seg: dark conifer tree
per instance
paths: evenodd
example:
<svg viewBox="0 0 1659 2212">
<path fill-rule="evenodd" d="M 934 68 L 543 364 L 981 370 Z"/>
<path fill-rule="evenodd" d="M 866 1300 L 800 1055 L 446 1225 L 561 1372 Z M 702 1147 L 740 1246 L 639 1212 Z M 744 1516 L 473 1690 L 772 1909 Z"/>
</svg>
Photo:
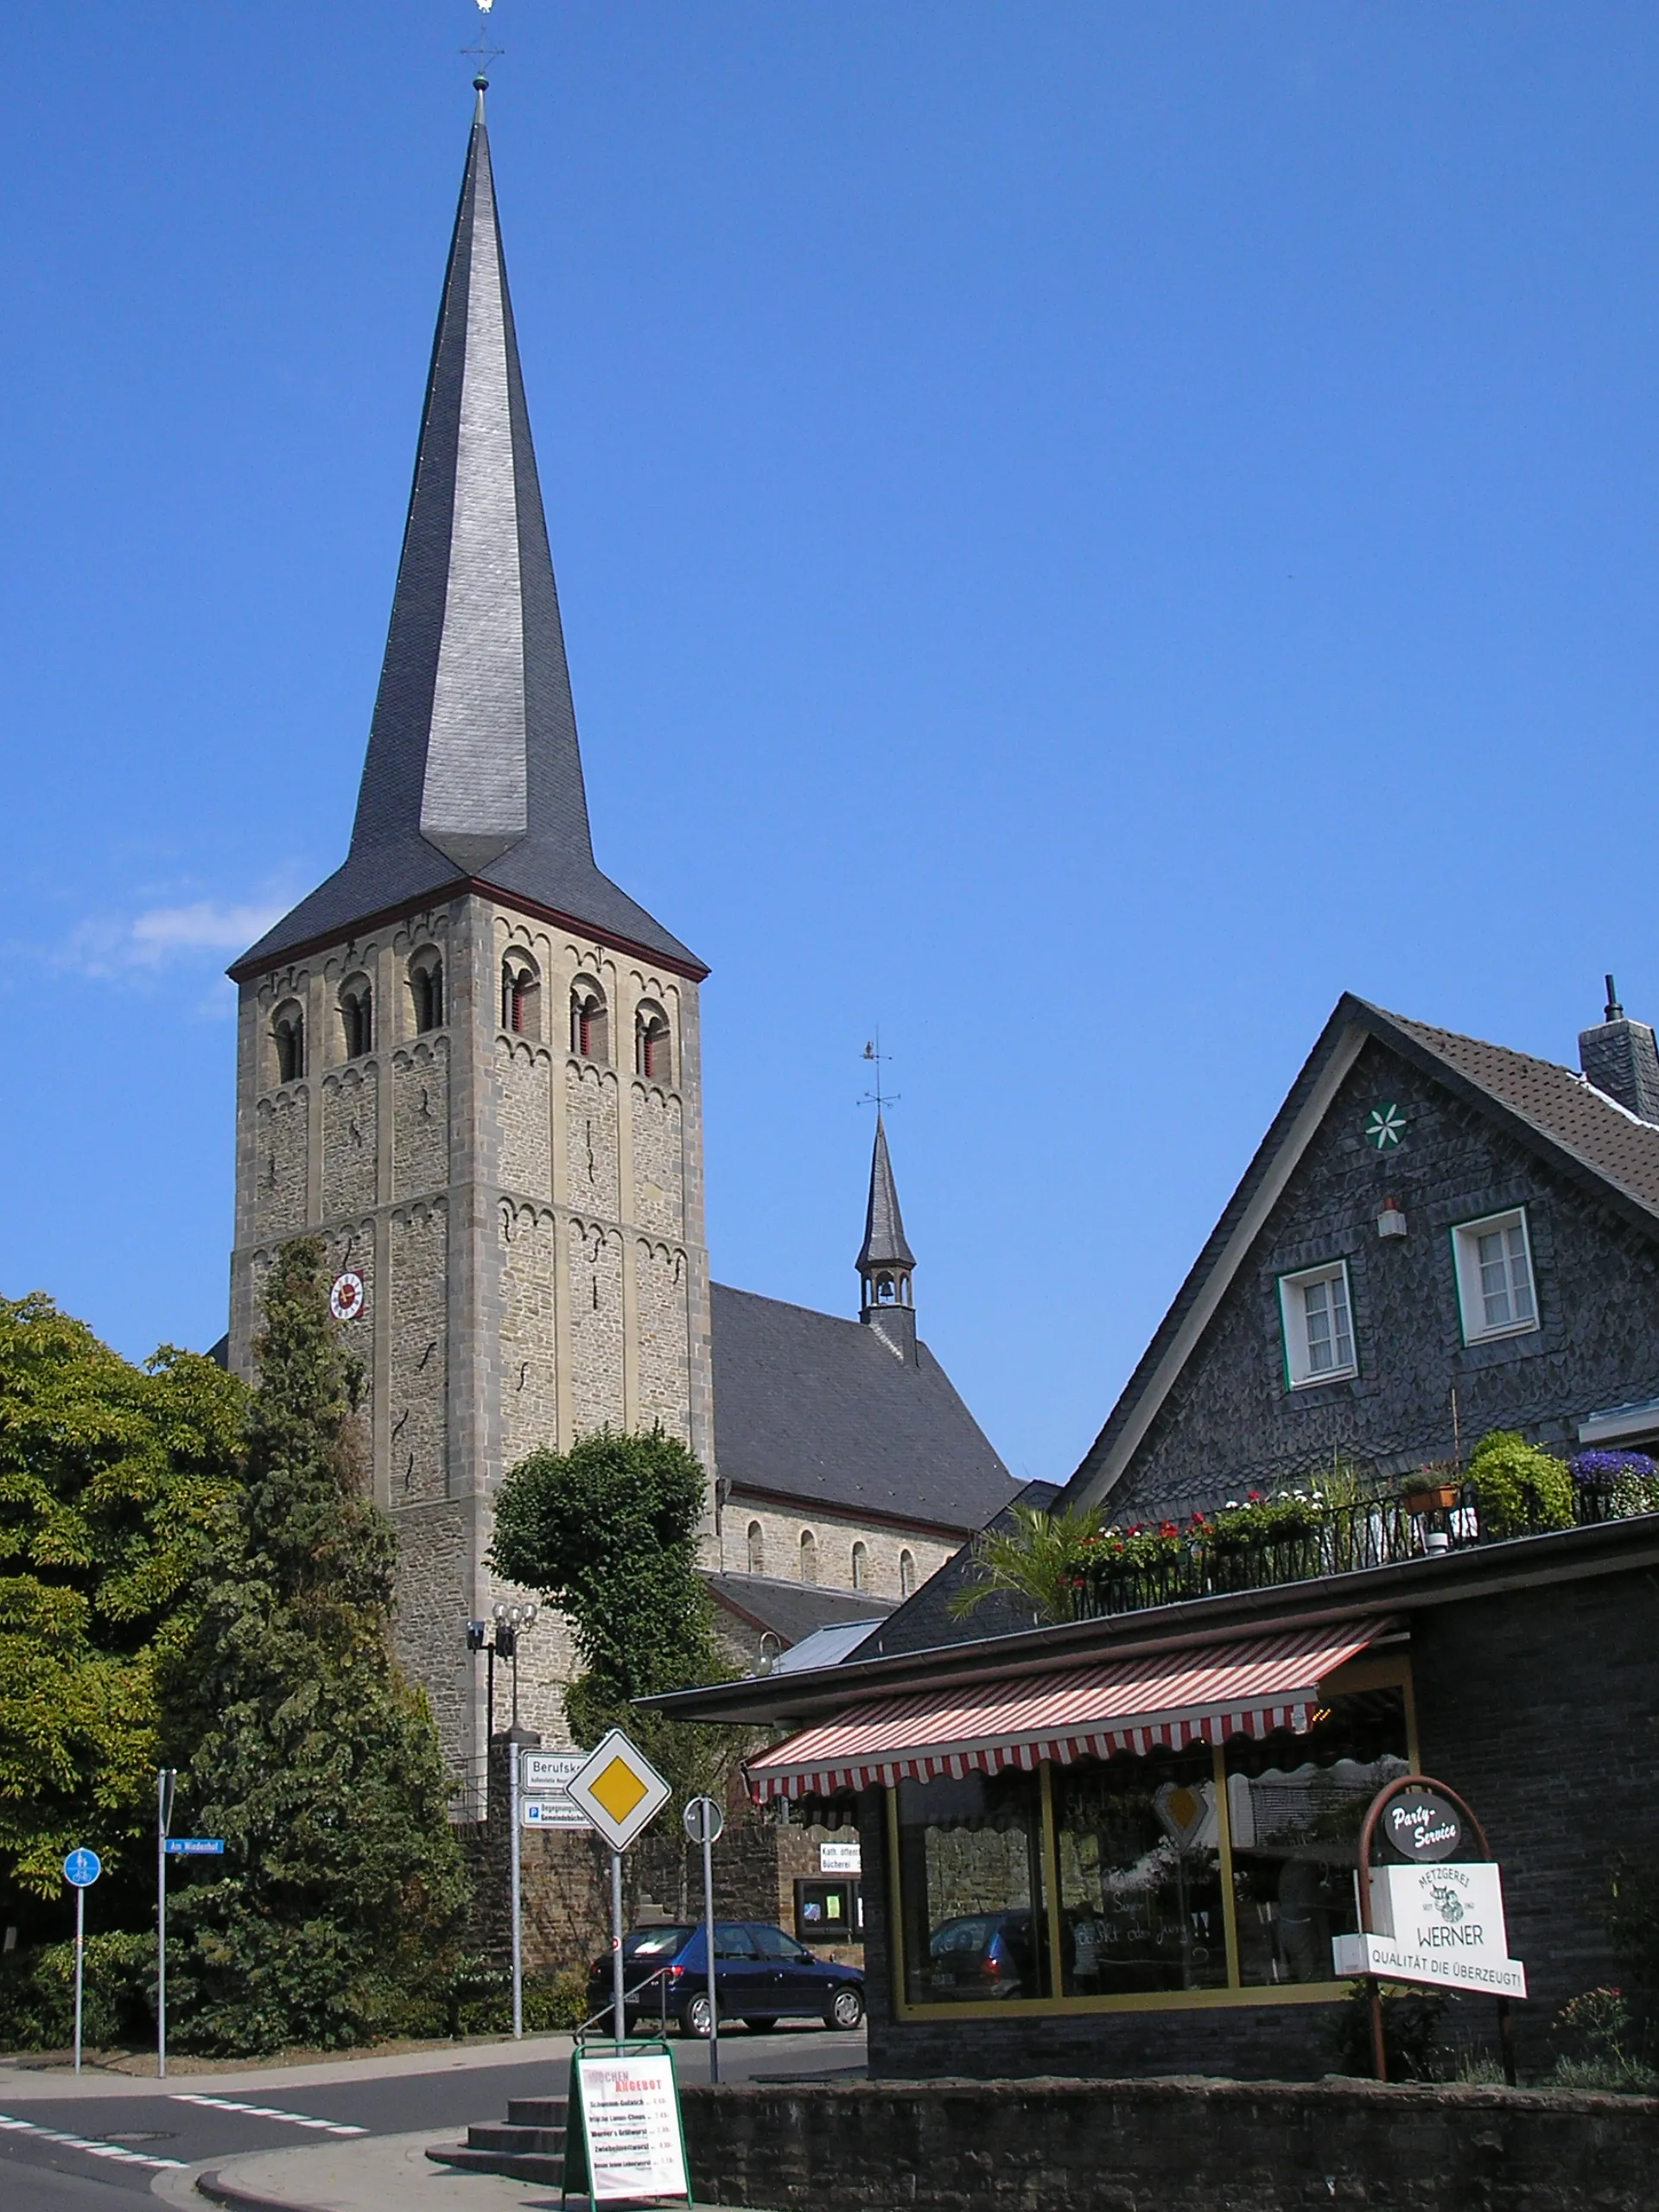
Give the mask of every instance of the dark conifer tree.
<svg viewBox="0 0 1659 2212">
<path fill-rule="evenodd" d="M 413 2024 L 453 1970 L 467 1897 L 464 1868 L 447 1815 L 447 1783 L 436 1732 L 423 1699 L 398 1673 L 391 1638 L 395 1535 L 369 1495 L 357 1371 L 329 1315 L 321 1243 L 303 1238 L 284 1246 L 265 1284 L 265 1328 L 255 1348 L 259 1378 L 246 1430 L 245 1488 L 242 1523 L 215 1560 L 194 1640 L 170 1681 L 169 1737 L 187 1753 L 175 1830 L 224 1836 L 225 1859 L 198 1862 L 181 1883 L 171 1918 L 169 1999 L 179 2042 L 212 2051 L 262 2052 L 293 2044 L 340 2047 Z"/>
</svg>

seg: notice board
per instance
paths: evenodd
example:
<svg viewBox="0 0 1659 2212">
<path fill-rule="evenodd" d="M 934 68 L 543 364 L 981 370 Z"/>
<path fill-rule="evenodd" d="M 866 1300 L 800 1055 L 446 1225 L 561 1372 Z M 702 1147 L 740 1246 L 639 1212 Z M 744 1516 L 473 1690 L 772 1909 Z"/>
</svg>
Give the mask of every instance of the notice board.
<svg viewBox="0 0 1659 2212">
<path fill-rule="evenodd" d="M 587 2193 L 594 2204 L 691 2197 L 674 2062 L 664 2045 L 574 2055 L 572 2070 L 563 2193 Z"/>
</svg>

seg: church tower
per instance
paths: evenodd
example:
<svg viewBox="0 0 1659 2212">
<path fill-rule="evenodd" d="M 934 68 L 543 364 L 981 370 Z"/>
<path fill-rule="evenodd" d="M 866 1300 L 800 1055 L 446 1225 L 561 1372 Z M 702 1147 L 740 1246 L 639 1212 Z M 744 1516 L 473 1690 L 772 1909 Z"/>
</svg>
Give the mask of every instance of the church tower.
<svg viewBox="0 0 1659 2212">
<path fill-rule="evenodd" d="M 703 1240 L 698 1020 L 702 963 L 599 871 L 594 858 L 563 633 L 499 238 L 481 79 L 435 342 L 390 630 L 346 862 L 233 966 L 240 989 L 232 1363 L 248 1373 L 263 1272 L 281 1241 L 306 1230 L 324 1237 L 346 1325 L 370 1379 L 374 1484 L 399 1535 L 398 1637 L 404 1663 L 429 1692 L 450 1757 L 470 1766 L 485 1749 L 483 1670 L 467 1657 L 463 1626 L 499 1595 L 485 1568 L 494 1489 L 522 1455 L 601 1427 L 661 1425 L 712 1464 L 708 1270 Z M 559 1685 L 573 1670 L 567 1631 L 545 1621 L 520 1644 L 522 1718 L 559 1741 Z"/>
</svg>

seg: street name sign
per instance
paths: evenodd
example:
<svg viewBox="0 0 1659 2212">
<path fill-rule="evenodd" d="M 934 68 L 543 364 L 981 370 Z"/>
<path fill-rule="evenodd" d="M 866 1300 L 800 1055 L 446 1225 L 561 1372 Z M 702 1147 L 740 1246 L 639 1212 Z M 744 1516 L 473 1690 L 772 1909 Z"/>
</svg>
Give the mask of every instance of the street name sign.
<svg viewBox="0 0 1659 2212">
<path fill-rule="evenodd" d="M 623 1852 L 671 1796 L 671 1786 L 620 1729 L 611 1730 L 567 1785 L 569 1796 L 586 1813 L 590 1822 L 613 1851 Z"/>
<path fill-rule="evenodd" d="M 164 1843 L 167 1855 L 189 1856 L 221 1855 L 226 1851 L 224 1839 L 201 1838 L 168 1838 Z"/>
<path fill-rule="evenodd" d="M 527 1751 L 521 1753 L 520 1789 L 528 1793 L 565 1792 L 569 1783 L 587 1763 L 588 1754 L 577 1750 L 564 1750 L 554 1751 Z"/>
</svg>

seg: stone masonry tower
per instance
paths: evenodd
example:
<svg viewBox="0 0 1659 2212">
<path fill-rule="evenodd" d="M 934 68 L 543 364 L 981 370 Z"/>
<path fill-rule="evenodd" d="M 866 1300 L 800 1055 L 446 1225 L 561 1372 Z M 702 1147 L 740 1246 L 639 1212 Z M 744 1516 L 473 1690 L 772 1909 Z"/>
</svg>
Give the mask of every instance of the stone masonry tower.
<svg viewBox="0 0 1659 2212">
<path fill-rule="evenodd" d="M 494 1488 L 518 1457 L 601 1427 L 662 1426 L 711 1463 L 709 1284 L 703 1239 L 697 990 L 706 968 L 595 867 L 562 629 L 500 245 L 480 83 L 434 349 L 390 631 L 346 861 L 234 966 L 240 989 L 232 1362 L 248 1372 L 263 1270 L 283 1238 L 316 1231 L 360 1306 L 346 1324 L 371 1379 L 374 1484 L 400 1537 L 399 1640 L 404 1663 L 428 1690 L 451 1758 L 472 1768 L 484 1750 L 483 1672 L 464 1652 L 464 1625 L 499 1596 L 485 1567 Z M 521 1644 L 523 1719 L 559 1739 L 559 1684 L 571 1674 L 568 1635 L 551 1621 Z"/>
</svg>

